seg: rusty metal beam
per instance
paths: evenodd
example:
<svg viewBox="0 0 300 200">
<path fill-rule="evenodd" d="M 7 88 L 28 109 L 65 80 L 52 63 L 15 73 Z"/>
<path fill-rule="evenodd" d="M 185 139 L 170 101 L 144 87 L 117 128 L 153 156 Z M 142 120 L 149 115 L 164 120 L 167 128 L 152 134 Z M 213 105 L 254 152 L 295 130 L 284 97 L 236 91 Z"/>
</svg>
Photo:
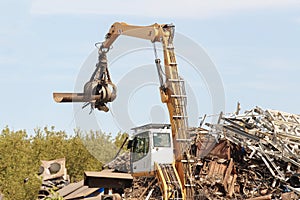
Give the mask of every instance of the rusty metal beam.
<svg viewBox="0 0 300 200">
<path fill-rule="evenodd" d="M 55 102 L 60 103 L 77 102 L 84 102 L 97 101 L 101 99 L 101 96 L 99 95 L 87 95 L 84 93 L 53 93 L 53 100 L 54 98 Z"/>
<path fill-rule="evenodd" d="M 133 180 L 133 176 L 132 178 L 131 174 L 114 172 L 111 170 L 104 170 L 100 172 L 84 172 L 84 185 L 91 187 L 110 188 L 126 188 L 131 187 Z"/>
</svg>

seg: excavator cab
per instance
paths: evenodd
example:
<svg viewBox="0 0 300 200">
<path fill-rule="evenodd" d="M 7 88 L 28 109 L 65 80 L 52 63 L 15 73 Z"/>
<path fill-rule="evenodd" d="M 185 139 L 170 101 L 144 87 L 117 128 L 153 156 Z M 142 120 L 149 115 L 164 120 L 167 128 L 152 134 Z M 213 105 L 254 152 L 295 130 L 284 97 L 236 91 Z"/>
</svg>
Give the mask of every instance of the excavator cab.
<svg viewBox="0 0 300 200">
<path fill-rule="evenodd" d="M 145 176 L 149 176 L 153 175 L 154 171 L 154 163 L 159 163 L 163 164 L 168 163 L 172 163 L 174 159 L 173 156 L 173 144 L 171 134 L 171 128 L 170 124 L 148 124 L 143 126 L 137 127 L 132 129 L 134 133 L 133 134 L 133 139 L 129 141 L 128 146 L 131 152 L 131 169 L 133 176 L 138 176 L 142 175 Z"/>
</svg>

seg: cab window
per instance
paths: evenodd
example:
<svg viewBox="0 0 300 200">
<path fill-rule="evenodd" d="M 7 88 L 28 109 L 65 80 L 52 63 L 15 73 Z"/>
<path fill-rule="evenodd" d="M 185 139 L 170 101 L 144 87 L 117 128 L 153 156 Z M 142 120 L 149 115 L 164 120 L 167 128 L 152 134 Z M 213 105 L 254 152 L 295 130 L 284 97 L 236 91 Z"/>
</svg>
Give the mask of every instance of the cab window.
<svg viewBox="0 0 300 200">
<path fill-rule="evenodd" d="M 133 161 L 136 161 L 141 159 L 147 155 L 149 151 L 149 132 L 144 132 L 146 133 L 142 133 L 136 136 L 133 141 Z"/>
<path fill-rule="evenodd" d="M 153 133 L 153 141 L 154 147 L 171 147 L 171 145 L 170 134 L 168 133 Z"/>
</svg>

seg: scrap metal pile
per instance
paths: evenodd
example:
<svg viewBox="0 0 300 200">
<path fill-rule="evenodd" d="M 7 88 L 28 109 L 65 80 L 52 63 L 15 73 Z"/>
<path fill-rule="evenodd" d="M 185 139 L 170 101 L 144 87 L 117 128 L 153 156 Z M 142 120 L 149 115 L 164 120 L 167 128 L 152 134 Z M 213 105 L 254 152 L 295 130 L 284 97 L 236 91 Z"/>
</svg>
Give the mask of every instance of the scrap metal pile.
<svg viewBox="0 0 300 200">
<path fill-rule="evenodd" d="M 129 173 L 130 171 L 130 154 L 129 152 L 125 152 L 118 156 L 110 162 L 105 165 L 104 167 L 108 167 L 109 169 L 113 169 L 118 172 L 122 172 Z"/>
<path fill-rule="evenodd" d="M 220 115 L 219 119 L 217 124 L 206 123 L 207 129 L 201 128 L 194 128 L 189 130 L 190 134 L 195 136 L 191 148 L 190 153 L 194 161 L 191 166 L 193 172 L 192 176 L 194 188 L 195 199 L 206 200 L 223 199 L 241 199 L 256 200 L 281 199 L 285 200 L 294 199 L 300 199 L 300 116 L 284 112 L 273 110 L 265 110 L 258 107 L 241 114 Z M 134 178 L 133 187 L 125 189 L 125 195 L 126 199 L 158 199 L 161 195 L 159 188 L 159 184 L 155 178 L 138 177 L 140 178 Z M 114 168 L 118 171 L 129 172 L 129 153 L 124 153 L 109 164 L 109 168 Z"/>
<path fill-rule="evenodd" d="M 300 199 L 300 156 L 299 152 L 300 138 L 300 116 L 274 110 L 264 110 L 257 107 L 240 115 L 220 116 L 218 124 L 206 124 L 210 129 L 208 134 L 200 131 L 195 142 L 196 149 L 193 153 L 197 159 L 197 163 L 193 166 L 196 189 L 197 193 L 202 195 L 201 199 L 250 199 L 254 200 L 275 199 Z M 220 140 L 215 144 L 212 138 L 216 136 Z"/>
<path fill-rule="evenodd" d="M 131 188 L 126 188 L 124 192 L 125 192 L 125 199 L 128 200 L 132 200 L 149 199 L 153 199 L 151 200 L 157 199 L 161 199 L 162 194 L 161 193 L 159 186 L 159 183 L 158 183 L 156 178 L 152 177 L 134 177 L 133 182 L 133 184 Z"/>
</svg>

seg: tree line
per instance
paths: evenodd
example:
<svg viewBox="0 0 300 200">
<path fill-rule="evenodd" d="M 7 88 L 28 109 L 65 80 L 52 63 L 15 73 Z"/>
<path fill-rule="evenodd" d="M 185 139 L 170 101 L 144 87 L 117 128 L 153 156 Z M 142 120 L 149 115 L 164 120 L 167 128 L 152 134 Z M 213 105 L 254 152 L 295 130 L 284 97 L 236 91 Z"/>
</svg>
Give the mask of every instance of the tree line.
<svg viewBox="0 0 300 200">
<path fill-rule="evenodd" d="M 111 160 L 115 155 L 127 134 L 125 133 L 118 133 L 116 137 L 112 137 L 112 135 L 97 131 L 92 131 L 85 133 L 79 130 L 74 130 L 75 134 L 70 135 L 63 131 L 56 131 L 54 127 L 46 127 L 42 129 L 39 128 L 34 131 L 34 134 L 28 134 L 26 130 L 20 130 L 14 131 L 6 127 L 1 131 L 0 138 L 0 192 L 4 195 L 7 200 L 23 199 L 30 200 L 36 199 L 39 190 L 41 186 L 41 178 L 37 174 L 42 160 L 52 160 L 60 158 L 66 158 L 66 164 L 67 172 L 70 177 L 70 182 L 76 182 L 82 180 L 84 171 L 100 171 L 105 163 Z"/>
</svg>

